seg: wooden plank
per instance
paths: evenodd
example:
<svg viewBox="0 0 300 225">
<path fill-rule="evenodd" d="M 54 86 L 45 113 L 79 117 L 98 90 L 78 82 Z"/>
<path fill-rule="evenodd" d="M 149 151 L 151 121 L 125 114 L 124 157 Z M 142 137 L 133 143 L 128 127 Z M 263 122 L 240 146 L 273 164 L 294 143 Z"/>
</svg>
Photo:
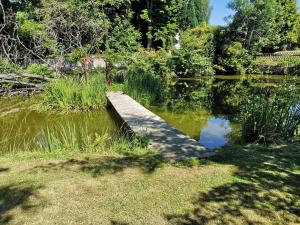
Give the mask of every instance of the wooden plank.
<svg viewBox="0 0 300 225">
<path fill-rule="evenodd" d="M 162 119 L 138 103 L 130 97 L 120 92 L 109 92 L 107 95 L 108 101 L 122 119 L 127 126 L 137 135 L 145 135 L 149 138 L 152 148 L 158 151 L 165 158 L 176 161 L 194 158 L 206 158 L 213 155 L 213 152 L 200 145 L 198 142 L 185 135 L 167 123 Z"/>
</svg>

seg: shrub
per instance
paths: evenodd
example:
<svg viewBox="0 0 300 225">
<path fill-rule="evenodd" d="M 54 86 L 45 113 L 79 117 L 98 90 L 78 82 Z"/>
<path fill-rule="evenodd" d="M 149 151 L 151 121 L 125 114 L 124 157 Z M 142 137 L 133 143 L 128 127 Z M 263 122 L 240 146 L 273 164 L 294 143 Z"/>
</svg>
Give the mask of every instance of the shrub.
<svg viewBox="0 0 300 225">
<path fill-rule="evenodd" d="M 181 78 L 186 77 L 193 77 L 201 75 L 213 75 L 214 73 L 213 67 L 212 64 L 211 59 L 207 57 L 204 57 L 198 54 L 195 54 L 194 52 L 183 49 L 179 49 L 179 50 L 174 51 L 172 58 L 170 61 L 170 66 L 176 75 L 177 76 Z"/>
<path fill-rule="evenodd" d="M 52 109 L 61 110 L 82 110 L 97 109 L 102 108 L 106 106 L 106 95 L 107 87 L 105 77 L 103 74 L 91 74 L 90 78 L 87 83 L 83 82 L 78 79 L 72 78 L 67 78 L 50 83 L 45 86 L 45 91 L 42 96 L 42 105 Z"/>
<path fill-rule="evenodd" d="M 175 73 L 179 77 L 191 77 L 199 75 L 213 75 L 214 73 L 212 64 L 212 60 L 214 53 L 214 46 L 213 39 L 214 41 L 214 36 L 212 28 L 205 23 L 204 23 L 195 28 L 184 31 L 181 36 L 181 49 L 174 50 L 172 58 L 170 60 L 170 66 Z"/>
<path fill-rule="evenodd" d="M 33 74 L 45 77 L 53 77 L 54 75 L 54 71 L 51 67 L 50 69 L 49 66 L 45 64 L 32 64 L 28 66 L 26 70 L 28 71 L 26 72 Z"/>
<path fill-rule="evenodd" d="M 149 51 L 141 50 L 132 56 L 128 65 L 128 74 L 125 79 L 124 87 L 124 91 L 132 97 L 137 100 L 145 104 L 160 103 L 164 101 L 167 90 L 167 84 L 168 80 L 172 75 L 170 70 L 167 66 L 168 54 L 163 51 Z"/>
<path fill-rule="evenodd" d="M 251 56 L 248 52 L 242 45 L 240 42 L 232 42 L 232 43 L 224 47 L 223 54 L 222 58 L 220 60 L 222 65 L 228 73 L 235 74 L 244 74 L 248 72 L 250 70 L 252 70 L 253 62 L 253 60 Z"/>
<path fill-rule="evenodd" d="M 182 49 L 193 52 L 204 57 L 213 58 L 215 49 L 214 44 L 214 28 L 210 26 L 205 23 L 202 23 L 202 24 L 192 29 L 188 29 L 182 33 L 181 38 L 181 45 Z"/>
</svg>

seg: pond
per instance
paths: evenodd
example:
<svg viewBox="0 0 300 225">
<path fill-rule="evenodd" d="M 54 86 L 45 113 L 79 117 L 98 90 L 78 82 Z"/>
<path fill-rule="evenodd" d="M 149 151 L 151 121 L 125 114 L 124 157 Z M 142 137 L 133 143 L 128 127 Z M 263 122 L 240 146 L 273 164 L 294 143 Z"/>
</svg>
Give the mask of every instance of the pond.
<svg viewBox="0 0 300 225">
<path fill-rule="evenodd" d="M 240 125 L 237 119 L 237 114 L 239 110 L 236 105 L 240 95 L 238 87 L 240 79 L 245 79 L 245 76 L 215 76 L 214 79 L 207 77 L 199 79 L 183 79 L 174 81 L 171 92 L 174 99 L 166 107 L 150 106 L 149 109 L 173 126 L 182 132 L 190 136 L 204 146 L 210 149 L 221 147 L 228 143 L 240 141 Z M 21 150 L 31 149 L 37 146 L 45 133 L 58 131 L 70 127 L 75 129 L 77 134 L 85 130 L 89 134 L 106 134 L 110 135 L 118 131 L 120 126 L 113 112 L 106 110 L 100 110 L 89 112 L 79 112 L 66 114 L 49 112 L 40 112 L 36 110 L 36 98 L 29 98 L 14 97 L 12 98 L 0 98 L 0 153 L 15 150 Z M 274 85 L 283 81 L 283 77 L 277 76 L 275 77 L 264 77 L 260 78 L 256 81 L 259 88 L 263 88 Z M 196 106 L 185 104 L 196 100 L 201 101 L 201 104 Z M 298 83 L 300 80 L 297 78 L 288 82 Z"/>
<path fill-rule="evenodd" d="M 209 149 L 213 149 L 221 147 L 229 143 L 242 143 L 243 141 L 240 134 L 241 126 L 238 121 L 238 113 L 240 109 L 237 105 L 237 101 L 243 96 L 243 92 L 239 92 L 247 85 L 249 81 L 253 82 L 254 88 L 258 95 L 261 90 L 271 89 L 275 85 L 279 85 L 283 82 L 300 84 L 300 77 L 274 76 L 244 75 L 228 76 L 216 75 L 213 79 L 210 77 L 202 77 L 198 79 L 180 79 L 175 81 L 173 85 L 173 98 L 179 97 L 184 100 L 182 105 L 180 100 L 178 105 L 176 100 L 171 103 L 172 107 L 164 107 L 154 106 L 148 107 L 151 111 L 158 115 L 170 124 L 199 142 L 202 145 Z M 196 108 L 192 105 L 186 105 L 191 99 L 199 98 L 204 103 L 199 105 Z"/>
<path fill-rule="evenodd" d="M 0 153 L 7 151 L 25 149 L 23 150 L 34 148 L 38 146 L 45 133 L 59 131 L 66 129 L 74 129 L 79 137 L 81 131 L 86 130 L 88 134 L 94 134 L 96 133 L 100 135 L 105 133 L 110 134 L 117 131 L 118 127 L 117 123 L 114 119 L 112 112 L 105 110 L 101 110 L 89 112 L 80 112 L 64 114 L 65 113 L 40 112 L 35 109 L 36 103 L 35 99 L 29 99 L 21 97 L 15 97 L 11 98 L 0 98 Z"/>
</svg>

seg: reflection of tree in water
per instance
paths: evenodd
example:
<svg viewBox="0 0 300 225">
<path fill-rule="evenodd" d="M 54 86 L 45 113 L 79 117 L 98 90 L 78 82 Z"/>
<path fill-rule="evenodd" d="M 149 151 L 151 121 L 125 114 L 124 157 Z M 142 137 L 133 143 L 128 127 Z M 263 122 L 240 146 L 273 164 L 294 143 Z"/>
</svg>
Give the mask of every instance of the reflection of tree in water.
<svg viewBox="0 0 300 225">
<path fill-rule="evenodd" d="M 192 138 L 196 140 L 199 140 L 199 136 L 201 132 L 201 130 L 207 126 L 208 121 L 211 116 L 210 112 L 204 109 L 192 110 L 187 110 L 183 112 L 177 111 L 171 111 L 166 108 L 152 107 L 149 109 L 166 121 L 171 125 L 182 132 L 188 135 Z"/>
<path fill-rule="evenodd" d="M 200 107 L 205 107 L 206 109 L 210 109 L 212 93 L 212 86 L 213 78 L 204 78 L 202 79 L 191 79 L 177 80 L 174 84 L 170 86 L 168 106 L 170 110 L 181 111 L 188 109 L 191 110 Z"/>
</svg>

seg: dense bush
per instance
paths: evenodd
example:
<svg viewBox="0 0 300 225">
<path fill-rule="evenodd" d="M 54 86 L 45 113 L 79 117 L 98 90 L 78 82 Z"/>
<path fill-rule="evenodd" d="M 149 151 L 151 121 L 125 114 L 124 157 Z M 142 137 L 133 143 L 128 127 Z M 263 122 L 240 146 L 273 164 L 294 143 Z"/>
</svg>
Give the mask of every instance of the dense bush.
<svg viewBox="0 0 300 225">
<path fill-rule="evenodd" d="M 183 49 L 175 50 L 170 61 L 170 66 L 176 75 L 176 76 L 180 78 L 189 77 L 193 77 L 203 75 L 213 75 L 214 73 L 213 66 L 211 61 L 208 57 L 204 57 L 200 55 L 194 53 L 194 52 Z"/>
<path fill-rule="evenodd" d="M 214 38 L 213 29 L 205 23 L 204 23 L 194 28 L 184 31 L 181 36 L 181 48 L 173 51 L 173 54 L 170 60 L 170 66 L 174 72 L 178 77 L 191 77 L 199 75 L 210 75 L 214 74 L 212 63 L 214 52 Z"/>
<path fill-rule="evenodd" d="M 232 43 L 224 47 L 223 54 L 219 60 L 220 64 L 223 66 L 227 73 L 232 74 L 243 74 L 251 72 L 251 71 L 253 67 L 253 59 L 251 55 L 248 52 L 242 45 L 240 42 L 232 42 Z"/>
<path fill-rule="evenodd" d="M 141 50 L 133 55 L 128 63 L 128 74 L 126 77 L 124 87 L 124 91 L 132 97 L 137 100 L 145 104 L 159 103 L 164 101 L 167 90 L 167 83 L 172 74 L 167 64 L 168 58 L 168 53 L 161 51 L 149 51 Z"/>
</svg>

